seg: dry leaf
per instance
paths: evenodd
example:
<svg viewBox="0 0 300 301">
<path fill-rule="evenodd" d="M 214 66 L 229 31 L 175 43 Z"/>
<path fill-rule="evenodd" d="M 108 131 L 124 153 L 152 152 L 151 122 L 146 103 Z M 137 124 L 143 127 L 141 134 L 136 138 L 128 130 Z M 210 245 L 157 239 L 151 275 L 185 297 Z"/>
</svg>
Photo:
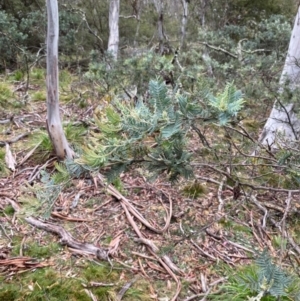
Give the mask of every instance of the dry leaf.
<svg viewBox="0 0 300 301">
<path fill-rule="evenodd" d="M 5 161 L 7 166 L 10 170 L 15 171 L 16 160 L 15 159 L 11 152 L 10 147 L 8 143 L 6 143 L 6 148 Z"/>
</svg>

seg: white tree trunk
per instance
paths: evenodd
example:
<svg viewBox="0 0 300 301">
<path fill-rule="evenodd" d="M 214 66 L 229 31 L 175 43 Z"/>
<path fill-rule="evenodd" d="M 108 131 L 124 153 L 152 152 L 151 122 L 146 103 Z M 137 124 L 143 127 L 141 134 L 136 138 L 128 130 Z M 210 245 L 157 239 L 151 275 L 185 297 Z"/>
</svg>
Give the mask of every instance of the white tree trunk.
<svg viewBox="0 0 300 301">
<path fill-rule="evenodd" d="M 58 42 L 59 28 L 58 9 L 57 0 L 47 0 L 47 37 L 47 76 L 46 80 L 47 86 L 47 128 L 56 154 L 59 159 L 72 158 L 74 154 L 68 143 L 64 133 L 60 117 L 58 90 Z"/>
<path fill-rule="evenodd" d="M 119 43 L 119 16 L 120 0 L 110 0 L 109 15 L 109 33 L 108 48 L 108 52 L 110 52 L 113 56 L 115 60 L 117 60 Z"/>
<path fill-rule="evenodd" d="M 166 39 L 164 32 L 163 20 L 164 16 L 164 5 L 163 0 L 153 0 L 158 16 L 157 29 L 159 44 L 159 53 L 162 54 L 163 54 L 164 50 L 164 42 Z"/>
<path fill-rule="evenodd" d="M 268 119 L 263 129 L 260 139 L 261 143 L 275 149 L 282 143 L 284 147 L 286 142 L 291 142 L 299 139 L 300 131 L 300 121 L 294 111 L 294 103 L 282 105 L 282 101 L 278 100 L 275 103 Z M 285 63 L 279 84 L 280 86 L 279 92 L 283 92 L 283 86 L 286 85 L 292 91 L 300 87 L 300 69 L 299 65 L 300 55 L 300 24 L 299 22 L 300 6 L 299 6 L 291 36 Z M 284 137 L 284 141 L 281 140 L 280 137 Z"/>
<path fill-rule="evenodd" d="M 186 0 L 181 0 L 182 2 L 183 10 L 181 26 L 181 35 L 180 48 L 182 48 L 183 47 L 186 35 L 186 26 L 188 18 L 188 1 Z"/>
</svg>

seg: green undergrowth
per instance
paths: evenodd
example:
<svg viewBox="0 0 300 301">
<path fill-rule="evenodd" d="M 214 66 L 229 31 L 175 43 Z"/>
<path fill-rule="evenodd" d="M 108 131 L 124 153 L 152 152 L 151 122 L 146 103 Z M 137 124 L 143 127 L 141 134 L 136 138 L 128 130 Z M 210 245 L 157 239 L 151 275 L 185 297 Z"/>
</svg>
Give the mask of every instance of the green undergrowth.
<svg viewBox="0 0 300 301">
<path fill-rule="evenodd" d="M 109 301 L 113 301 L 117 300 L 117 294 L 127 282 L 129 282 L 134 278 L 129 274 L 124 274 L 124 269 L 113 268 L 106 264 L 103 265 L 102 263 L 77 261 L 73 258 L 74 262 L 59 269 L 51 267 L 37 269 L 31 272 L 27 272 L 19 275 L 17 274 L 12 277 L 0 277 L 0 300 L 11 301 L 11 300 L 18 301 L 28 300 L 33 301 L 52 300 L 90 301 L 91 297 L 87 294 L 92 293 L 98 300 Z M 149 284 L 141 279 L 137 279 L 126 292 L 122 299 L 126 301 L 135 300 L 146 301 L 150 300 Z"/>
<path fill-rule="evenodd" d="M 51 140 L 47 131 L 45 130 L 39 130 L 33 134 L 30 138 L 28 145 L 30 149 L 34 149 L 33 157 L 35 162 L 39 162 L 43 163 L 53 155 L 53 148 Z M 73 125 L 72 123 L 68 123 L 68 124 L 64 126 L 64 131 L 67 139 L 70 145 L 79 150 L 84 143 L 87 130 L 84 126 L 78 125 Z"/>
<path fill-rule="evenodd" d="M 261 301 L 292 300 L 296 301 L 300 300 L 300 281 L 298 276 L 288 270 L 282 268 L 276 263 L 274 263 L 271 257 L 266 250 L 258 255 L 255 261 L 246 265 L 240 266 L 236 269 L 232 269 L 227 266 L 222 266 L 221 268 L 226 275 L 226 281 L 216 292 L 209 295 L 207 300 L 222 301 L 232 300 L 239 301 Z"/>
</svg>

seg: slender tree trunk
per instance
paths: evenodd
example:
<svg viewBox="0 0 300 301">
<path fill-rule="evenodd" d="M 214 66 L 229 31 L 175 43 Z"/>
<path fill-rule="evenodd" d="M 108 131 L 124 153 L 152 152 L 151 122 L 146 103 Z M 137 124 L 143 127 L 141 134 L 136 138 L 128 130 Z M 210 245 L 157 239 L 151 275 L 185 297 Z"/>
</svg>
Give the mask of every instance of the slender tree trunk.
<svg viewBox="0 0 300 301">
<path fill-rule="evenodd" d="M 164 43 L 166 39 L 166 37 L 164 31 L 163 18 L 164 20 L 164 5 L 163 0 L 153 0 L 158 16 L 157 29 L 159 44 L 159 53 L 162 54 L 164 53 Z"/>
<path fill-rule="evenodd" d="M 133 46 L 136 47 L 138 46 L 137 41 L 139 35 L 140 25 L 141 21 L 140 23 L 141 6 L 142 6 L 141 0 L 136 0 L 132 3 L 134 15 L 136 16 L 137 25 L 136 28 L 135 35 L 133 43 Z"/>
<path fill-rule="evenodd" d="M 47 16 L 48 20 L 47 39 L 47 76 L 46 80 L 47 84 L 47 128 L 56 154 L 59 159 L 69 158 L 73 158 L 74 153 L 70 147 L 65 136 L 60 117 L 58 90 L 58 44 L 59 26 L 58 9 L 57 0 L 47 0 Z"/>
<path fill-rule="evenodd" d="M 109 15 L 109 33 L 108 48 L 108 52 L 110 52 L 113 56 L 115 60 L 117 60 L 119 43 L 119 16 L 120 0 L 110 0 Z"/>
<path fill-rule="evenodd" d="M 280 143 L 284 145 L 287 141 L 291 142 L 299 139 L 300 135 L 300 121 L 296 114 L 296 109 L 294 103 L 285 104 L 283 100 L 278 99 L 275 103 L 268 119 L 263 129 L 260 139 L 261 143 L 270 147 L 268 148 L 277 148 Z M 300 69 L 299 65 L 300 53 L 300 6 L 299 6 L 291 36 L 285 63 L 279 84 L 280 86 L 279 93 L 279 99 L 281 96 L 284 88 L 288 88 L 291 92 L 300 87 Z M 280 136 L 284 137 L 285 142 L 279 140 Z"/>
<path fill-rule="evenodd" d="M 186 0 L 181 0 L 183 8 L 182 20 L 181 25 L 181 33 L 180 48 L 183 48 L 185 40 L 186 34 L 186 26 L 188 18 L 188 1 Z"/>
</svg>

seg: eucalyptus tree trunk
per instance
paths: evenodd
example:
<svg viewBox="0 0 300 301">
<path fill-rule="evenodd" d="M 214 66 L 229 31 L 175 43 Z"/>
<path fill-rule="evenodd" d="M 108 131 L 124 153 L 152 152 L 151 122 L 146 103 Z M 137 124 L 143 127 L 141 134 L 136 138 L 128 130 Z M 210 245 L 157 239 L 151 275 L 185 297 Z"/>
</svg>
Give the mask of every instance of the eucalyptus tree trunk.
<svg viewBox="0 0 300 301">
<path fill-rule="evenodd" d="M 261 143 L 268 146 L 271 150 L 272 148 L 276 149 L 280 144 L 282 139 L 278 139 L 278 137 L 283 137 L 285 141 L 282 146 L 285 146 L 285 142 L 292 142 L 299 139 L 300 135 L 300 121 L 296 113 L 296 105 L 293 103 L 285 104 L 280 98 L 284 88 L 288 88 L 292 93 L 296 88 L 300 89 L 300 67 L 299 63 L 300 57 L 300 25 L 299 21 L 300 7 L 299 5 L 291 36 L 287 55 L 279 83 L 279 99 L 275 102 L 269 117 L 263 129 L 260 139 Z"/>
<path fill-rule="evenodd" d="M 141 0 L 135 0 L 133 1 L 132 2 L 132 6 L 134 14 L 136 17 L 137 25 L 134 38 L 133 45 L 135 48 L 137 45 L 137 40 L 139 36 L 140 24 L 141 23 L 140 18 L 142 4 Z"/>
<path fill-rule="evenodd" d="M 117 60 L 119 43 L 119 18 L 120 0 L 110 0 L 109 13 L 109 33 L 108 48 L 108 52 L 110 52 L 113 56 L 115 60 Z"/>
<path fill-rule="evenodd" d="M 72 158 L 74 154 L 68 143 L 64 133 L 61 121 L 59 107 L 58 84 L 58 44 L 59 26 L 58 7 L 57 0 L 47 0 L 47 70 L 47 75 L 46 79 L 47 87 L 47 129 L 56 154 L 59 159 Z"/>
<path fill-rule="evenodd" d="M 186 26 L 188 18 L 188 0 L 181 0 L 183 8 L 182 20 L 181 23 L 181 33 L 180 48 L 183 48 L 185 40 L 186 34 Z"/>
<path fill-rule="evenodd" d="M 157 28 L 158 37 L 159 43 L 159 53 L 162 54 L 163 54 L 164 50 L 164 43 L 166 39 L 166 37 L 164 31 L 164 26 L 163 22 L 164 16 L 164 5 L 163 0 L 153 0 L 158 15 Z"/>
</svg>

